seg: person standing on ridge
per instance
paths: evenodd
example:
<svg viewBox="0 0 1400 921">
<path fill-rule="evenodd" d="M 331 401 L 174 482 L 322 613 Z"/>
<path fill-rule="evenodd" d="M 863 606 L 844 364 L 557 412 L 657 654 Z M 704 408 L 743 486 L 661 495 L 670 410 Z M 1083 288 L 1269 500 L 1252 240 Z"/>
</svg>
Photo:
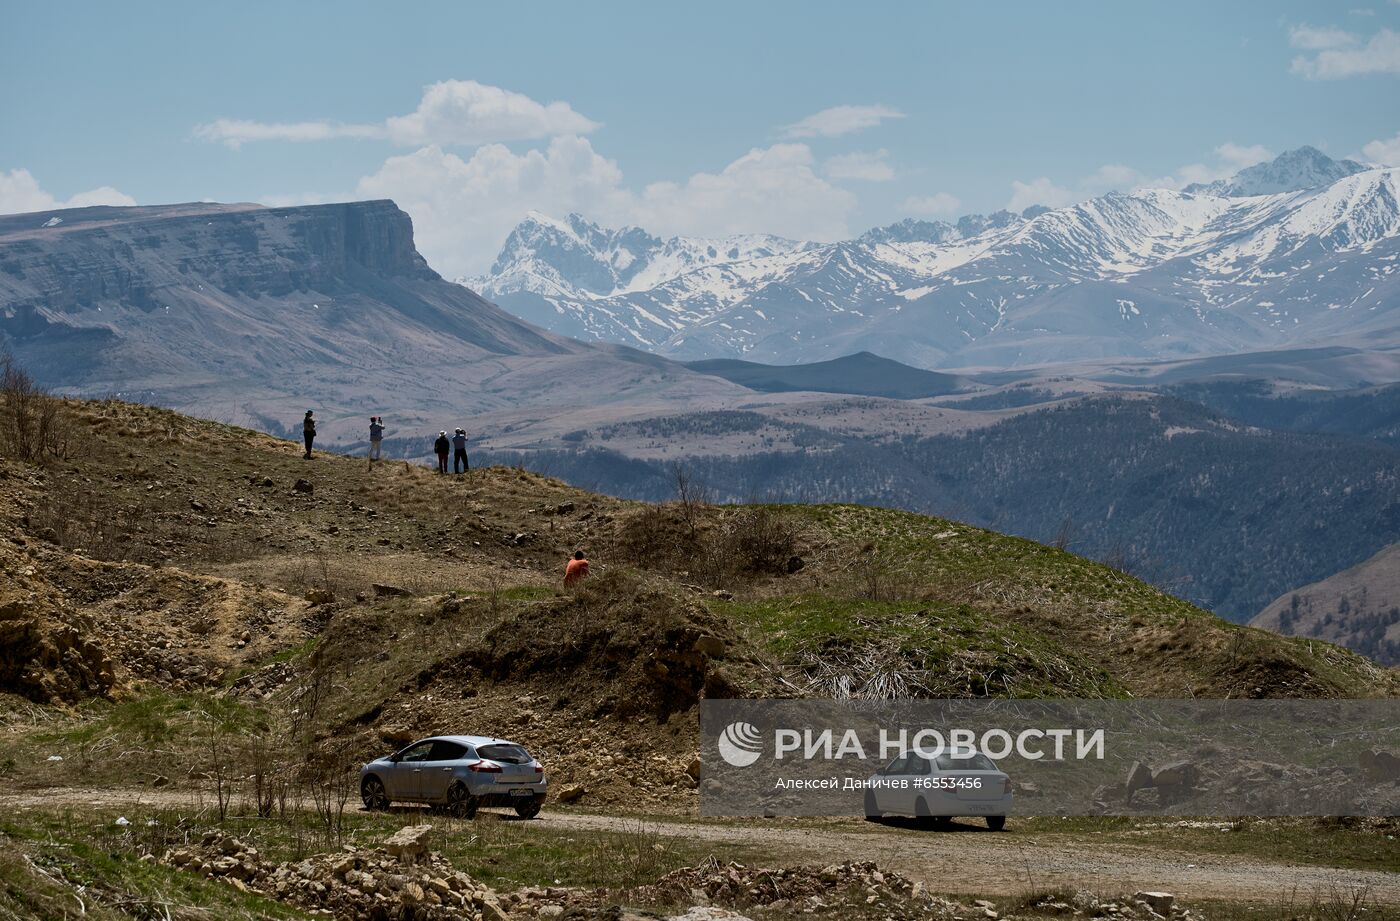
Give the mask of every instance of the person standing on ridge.
<svg viewBox="0 0 1400 921">
<path fill-rule="evenodd" d="M 437 472 L 441 474 L 447 474 L 448 457 L 451 445 L 445 430 L 440 432 L 439 436 L 434 443 L 434 448 L 437 458 Z"/>
<path fill-rule="evenodd" d="M 457 428 L 451 440 L 453 449 L 453 474 L 458 474 L 469 471 L 468 455 L 466 451 L 467 437 L 463 428 Z"/>
<path fill-rule="evenodd" d="M 370 463 L 381 459 L 382 444 L 384 429 L 382 417 L 370 417 L 370 436 L 369 459 Z"/>
<path fill-rule="evenodd" d="M 574 586 L 589 575 L 589 563 L 581 549 L 575 551 L 572 558 L 567 562 L 564 578 L 564 586 Z"/>
<path fill-rule="evenodd" d="M 303 434 L 305 449 L 304 459 L 311 459 L 312 455 L 313 444 L 316 434 L 316 425 L 313 416 L 313 410 L 307 410 L 304 417 L 303 424 Z"/>
</svg>

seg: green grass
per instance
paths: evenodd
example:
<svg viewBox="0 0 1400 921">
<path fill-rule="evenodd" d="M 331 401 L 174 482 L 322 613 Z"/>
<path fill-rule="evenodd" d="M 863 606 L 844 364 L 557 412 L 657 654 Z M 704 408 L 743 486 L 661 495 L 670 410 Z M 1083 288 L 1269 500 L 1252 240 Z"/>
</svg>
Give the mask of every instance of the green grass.
<svg viewBox="0 0 1400 921">
<path fill-rule="evenodd" d="M 721 854 L 711 845 L 660 834 L 643 818 L 621 831 L 569 831 L 484 810 L 474 821 L 458 820 L 414 808 L 398 809 L 389 814 L 361 812 L 351 803 L 339 834 L 329 831 L 315 813 L 307 811 L 271 819 L 232 815 L 217 828 L 253 844 L 267 860 L 296 862 L 311 854 L 338 850 L 345 845 L 373 847 L 407 824 L 432 824 L 429 846 L 470 876 L 502 891 L 541 884 L 598 888 L 629 888 L 650 883 L 671 870 L 696 864 L 713 854 L 724 859 L 758 860 L 758 852 L 740 845 L 723 844 Z M 105 885 L 126 890 L 178 892 L 192 904 L 205 904 L 207 883 L 199 877 L 140 860 L 141 853 L 159 854 L 197 839 L 212 824 L 207 817 L 171 809 L 134 806 L 119 812 L 132 824 L 116 827 L 117 810 L 29 810 L 0 820 L 0 833 L 16 841 L 22 851 L 66 861 L 65 877 L 75 880 L 100 880 Z M 239 904 L 231 887 L 229 893 L 228 905 Z"/>
<path fill-rule="evenodd" d="M 310 916 L 268 899 L 240 892 L 234 887 L 140 858 L 140 852 L 109 824 L 97 825 L 90 817 L 78 818 L 68 812 L 41 815 L 19 814 L 0 819 L 0 916 L 23 918 L 59 918 L 84 916 L 97 919 L 132 918 L 198 918 L 261 919 L 306 918 Z"/>
<path fill-rule="evenodd" d="M 1127 696 L 1123 688 L 1106 671 L 1088 662 L 1048 634 L 973 606 L 932 601 L 873 601 L 815 596 L 712 603 L 712 609 L 731 618 L 746 631 L 748 639 L 782 662 L 801 668 L 819 680 L 829 669 L 866 682 L 883 667 L 894 691 L 901 687 L 921 697 L 1003 695 L 1029 698 L 1063 696 L 1096 698 Z"/>
<path fill-rule="evenodd" d="M 1195 855 L 1209 854 L 1250 856 L 1305 865 L 1400 872 L 1400 820 L 1322 820 L 1311 818 L 1238 819 L 1173 817 L 1147 819 L 1127 817 L 1090 817 L 1068 818 L 1043 817 L 1012 820 L 1017 831 L 1040 835 L 1061 835 L 1101 841 L 1107 849 L 1120 845 L 1148 846 Z"/>
</svg>

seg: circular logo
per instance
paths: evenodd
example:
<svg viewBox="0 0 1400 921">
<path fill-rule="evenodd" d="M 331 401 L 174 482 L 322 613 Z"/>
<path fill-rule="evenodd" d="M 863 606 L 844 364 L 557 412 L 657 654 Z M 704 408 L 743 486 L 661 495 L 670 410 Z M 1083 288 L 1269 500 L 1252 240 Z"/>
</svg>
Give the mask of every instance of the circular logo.
<svg viewBox="0 0 1400 921">
<path fill-rule="evenodd" d="M 759 730 L 750 723 L 740 721 L 728 725 L 719 736 L 718 749 L 723 760 L 734 767 L 746 767 L 757 761 L 762 751 L 761 735 Z"/>
</svg>

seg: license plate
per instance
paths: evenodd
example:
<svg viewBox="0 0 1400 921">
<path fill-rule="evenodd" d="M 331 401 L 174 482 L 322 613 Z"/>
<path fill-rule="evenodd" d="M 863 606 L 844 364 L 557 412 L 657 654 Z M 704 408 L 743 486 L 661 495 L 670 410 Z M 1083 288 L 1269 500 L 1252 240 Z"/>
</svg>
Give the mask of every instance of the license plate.
<svg viewBox="0 0 1400 921">
<path fill-rule="evenodd" d="M 530 796 L 532 791 L 521 788 L 516 788 L 509 791 L 511 796 L 515 796 L 519 797 Z"/>
</svg>

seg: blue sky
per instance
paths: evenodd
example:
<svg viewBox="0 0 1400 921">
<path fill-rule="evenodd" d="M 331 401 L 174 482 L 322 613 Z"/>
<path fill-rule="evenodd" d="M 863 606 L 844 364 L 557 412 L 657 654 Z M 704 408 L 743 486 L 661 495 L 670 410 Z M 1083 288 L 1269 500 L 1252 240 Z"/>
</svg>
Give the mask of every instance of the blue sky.
<svg viewBox="0 0 1400 921">
<path fill-rule="evenodd" d="M 0 213 L 106 201 L 252 200 L 278 204 L 392 196 L 414 216 L 422 248 L 436 268 L 452 275 L 484 270 L 507 231 L 529 209 L 582 212 L 608 224 L 639 223 L 659 233 L 767 232 L 830 239 L 907 216 L 943 217 L 1033 203 L 1059 205 L 1116 188 L 1211 178 L 1298 145 L 1400 164 L 1400 5 L 1384 0 L 1354 3 L 743 3 L 444 3 L 38 4 L 0 3 Z"/>
</svg>

